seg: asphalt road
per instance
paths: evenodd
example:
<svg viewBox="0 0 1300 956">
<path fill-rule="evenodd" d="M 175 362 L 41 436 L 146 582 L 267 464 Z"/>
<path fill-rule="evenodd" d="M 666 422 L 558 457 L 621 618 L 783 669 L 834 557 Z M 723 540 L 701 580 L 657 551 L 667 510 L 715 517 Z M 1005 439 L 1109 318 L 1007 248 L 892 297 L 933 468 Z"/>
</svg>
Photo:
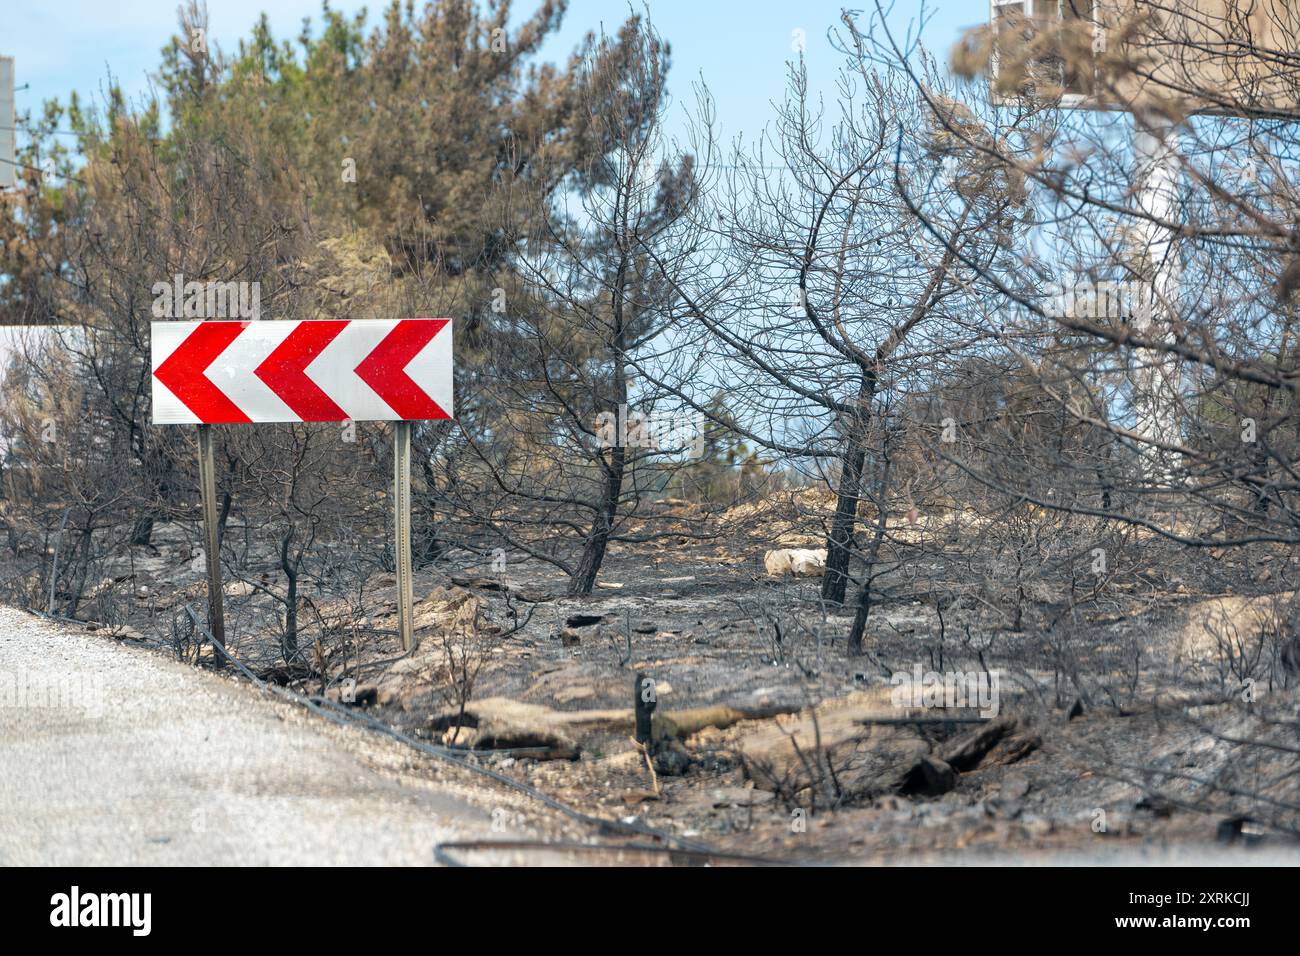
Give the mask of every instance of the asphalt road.
<svg viewBox="0 0 1300 956">
<path fill-rule="evenodd" d="M 0 865 L 418 865 L 431 863 L 435 841 L 489 836 L 496 809 L 467 787 L 413 775 L 411 751 L 363 731 L 341 728 L 256 691 L 150 653 L 0 607 Z"/>
</svg>

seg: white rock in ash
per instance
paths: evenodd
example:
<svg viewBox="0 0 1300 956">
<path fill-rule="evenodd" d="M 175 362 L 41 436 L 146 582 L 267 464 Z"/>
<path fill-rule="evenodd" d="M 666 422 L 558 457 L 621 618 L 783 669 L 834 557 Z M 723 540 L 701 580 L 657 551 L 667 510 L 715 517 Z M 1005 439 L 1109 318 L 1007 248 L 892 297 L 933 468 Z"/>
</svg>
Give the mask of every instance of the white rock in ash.
<svg viewBox="0 0 1300 956">
<path fill-rule="evenodd" d="M 826 549 L 777 549 L 765 552 L 764 563 L 768 575 L 819 576 L 825 571 L 827 553 Z"/>
</svg>

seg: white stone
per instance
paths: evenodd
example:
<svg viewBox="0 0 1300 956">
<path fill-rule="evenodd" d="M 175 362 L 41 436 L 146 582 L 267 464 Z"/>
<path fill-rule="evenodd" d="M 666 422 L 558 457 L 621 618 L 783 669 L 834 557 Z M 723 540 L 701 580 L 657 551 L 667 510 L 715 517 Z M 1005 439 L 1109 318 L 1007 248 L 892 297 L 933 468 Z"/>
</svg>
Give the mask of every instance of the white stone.
<svg viewBox="0 0 1300 956">
<path fill-rule="evenodd" d="M 775 549 L 765 553 L 764 562 L 768 575 L 819 576 L 825 571 L 827 553 L 826 549 Z"/>
</svg>

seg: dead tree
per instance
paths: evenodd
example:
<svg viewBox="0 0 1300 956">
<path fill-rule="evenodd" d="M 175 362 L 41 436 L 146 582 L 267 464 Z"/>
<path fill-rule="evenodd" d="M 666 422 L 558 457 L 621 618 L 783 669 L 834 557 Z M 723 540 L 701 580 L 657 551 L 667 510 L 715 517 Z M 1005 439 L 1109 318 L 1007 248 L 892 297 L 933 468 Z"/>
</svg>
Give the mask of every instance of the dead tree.
<svg viewBox="0 0 1300 956">
<path fill-rule="evenodd" d="M 729 383 L 725 416 L 710 409 L 703 395 L 688 396 L 697 410 L 763 448 L 795 461 L 833 491 L 836 501 L 824 534 L 828 554 L 821 595 L 829 604 L 844 604 L 853 556 L 862 554 L 858 539 L 865 469 L 879 451 L 868 446 L 876 408 L 923 384 L 933 368 L 989 340 L 989 330 L 964 319 L 967 278 L 971 273 L 960 257 L 986 263 L 1004 253 L 1019 198 L 1015 190 L 992 186 L 950 193 L 936 173 L 944 160 L 926 134 L 924 100 L 893 76 L 871 71 L 850 57 L 842 78 L 843 100 L 838 117 L 820 116 L 810 101 L 804 67 L 793 68 L 789 94 L 763 147 L 733 155 L 727 186 L 703 225 L 725 253 L 699 264 L 686 281 L 669 276 L 681 295 L 684 315 L 700 331 L 688 354 L 705 355 L 713 375 Z M 909 222 L 892 174 L 900 148 L 916 173 L 912 181 L 945 206 L 942 242 Z"/>
</svg>

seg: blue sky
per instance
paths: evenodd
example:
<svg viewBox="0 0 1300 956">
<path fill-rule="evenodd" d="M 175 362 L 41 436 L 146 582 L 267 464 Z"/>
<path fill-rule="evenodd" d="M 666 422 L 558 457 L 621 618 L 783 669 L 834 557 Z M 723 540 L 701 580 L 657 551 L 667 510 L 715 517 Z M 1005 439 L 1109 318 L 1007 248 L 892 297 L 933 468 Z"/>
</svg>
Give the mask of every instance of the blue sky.
<svg viewBox="0 0 1300 956">
<path fill-rule="evenodd" d="M 676 114 L 670 130 L 684 130 L 685 111 L 695 104 L 691 84 L 702 77 L 714 96 L 725 137 L 757 134 L 770 114 L 769 102 L 782 96 L 795 30 L 806 32 L 806 56 L 815 86 L 826 90 L 839 59 L 827 40 L 827 30 L 837 24 L 842 7 L 874 9 L 874 0 L 649 0 L 645 7 L 675 52 L 671 82 Z M 177 0 L 46 0 L 6 14 L 0 38 L 0 54 L 16 56 L 16 85 L 31 84 L 17 94 L 17 108 L 36 114 L 45 98 L 65 99 L 72 89 L 99 101 L 105 77 L 110 71 L 132 99 L 147 95 L 149 74 L 158 68 L 161 47 L 176 30 Z M 305 16 L 319 22 L 320 0 L 211 0 L 208 5 L 212 36 L 218 46 L 231 51 L 239 38 L 247 36 L 260 11 L 267 11 L 277 38 L 295 38 Z M 588 29 L 614 28 L 630 11 L 625 0 L 571 0 L 562 31 L 547 48 L 547 59 L 563 59 Z M 929 48 L 945 54 L 961 28 L 984 18 L 986 5 L 970 0 L 930 0 L 925 7 L 928 24 L 924 37 Z M 904 31 L 922 12 L 920 0 L 895 0 L 890 17 L 890 25 Z M 369 4 L 339 0 L 332 5 L 348 14 L 368 5 L 372 23 L 387 0 L 373 0 Z M 515 0 L 516 16 L 532 9 L 531 0 Z"/>
</svg>

